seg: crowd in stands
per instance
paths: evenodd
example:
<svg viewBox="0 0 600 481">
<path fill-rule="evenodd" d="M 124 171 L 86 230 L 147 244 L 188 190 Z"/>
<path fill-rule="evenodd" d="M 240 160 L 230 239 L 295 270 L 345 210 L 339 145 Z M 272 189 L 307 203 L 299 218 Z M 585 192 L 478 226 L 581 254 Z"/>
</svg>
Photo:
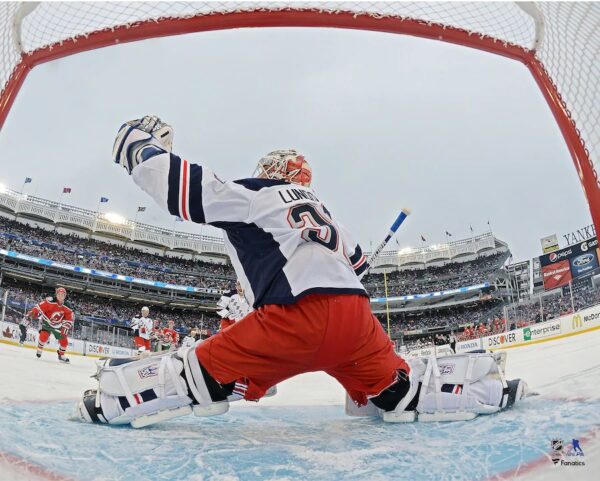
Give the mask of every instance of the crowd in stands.
<svg viewBox="0 0 600 481">
<path fill-rule="evenodd" d="M 227 289 L 236 280 L 232 266 L 195 260 L 163 256 L 144 252 L 138 249 L 119 246 L 98 240 L 82 238 L 76 235 L 63 234 L 23 224 L 19 222 L 0 217 L 0 248 L 64 263 L 141 278 L 196 287 Z"/>
<path fill-rule="evenodd" d="M 578 290 L 571 295 L 566 293 L 558 293 L 550 296 L 536 297 L 528 302 L 510 304 L 501 309 L 489 309 L 482 306 L 466 309 L 461 312 L 455 311 L 435 311 L 429 314 L 424 313 L 418 317 L 413 314 L 402 316 L 396 315 L 391 323 L 391 338 L 401 338 L 407 331 L 429 327 L 447 326 L 447 330 L 443 335 L 447 335 L 450 331 L 454 332 L 458 340 L 468 340 L 501 333 L 506 331 L 557 318 L 596 305 L 600 304 L 600 289 L 593 288 L 590 284 L 588 288 Z M 427 334 L 410 337 L 403 343 L 408 350 L 428 347 L 436 344 L 435 339 L 439 334 Z M 387 321 L 378 316 L 383 326 L 387 328 Z"/>
<path fill-rule="evenodd" d="M 461 263 L 451 263 L 439 267 L 429 266 L 425 269 L 409 270 L 405 269 L 391 272 L 387 276 L 388 295 L 392 296 L 401 295 L 420 294 L 468 286 L 483 282 L 488 279 L 490 274 L 501 268 L 507 256 L 507 252 L 493 255 L 480 257 L 473 261 Z M 364 275 L 363 282 L 371 296 L 379 297 L 385 295 L 384 275 L 380 273 Z"/>
<path fill-rule="evenodd" d="M 489 323 L 502 314 L 502 305 L 497 302 L 487 302 L 468 307 L 456 307 L 445 309 L 414 311 L 390 312 L 390 329 L 392 338 L 399 337 L 404 331 L 415 331 L 445 326 L 449 329 L 457 329 L 461 325 L 470 324 Z M 387 316 L 384 314 L 378 314 L 377 316 L 382 324 L 387 330 Z"/>
<path fill-rule="evenodd" d="M 515 327 L 522 327 L 531 323 L 541 322 L 549 320 L 578 311 L 593 305 L 600 304 L 600 290 L 589 287 L 573 293 L 573 296 L 559 293 L 541 298 L 535 298 L 528 302 L 516 304 L 512 304 L 507 307 L 508 318 Z"/>
<path fill-rule="evenodd" d="M 157 281 L 196 287 L 228 289 L 235 280 L 235 274 L 231 266 L 188 259 L 169 257 L 147 253 L 133 247 L 124 247 L 98 240 L 85 238 L 72 234 L 64 234 L 24 224 L 20 222 L 0 217 L 0 248 L 64 263 Z M 395 271 L 387 275 L 388 293 L 392 295 L 418 294 L 472 285 L 486 280 L 489 274 L 501 267 L 506 257 L 505 253 L 483 257 L 464 263 L 453 263 L 438 267 L 430 266 L 425 269 Z M 383 274 L 366 274 L 362 281 L 371 296 L 381 296 L 385 294 Z"/>
<path fill-rule="evenodd" d="M 143 252 L 139 249 L 117 246 L 106 242 L 53 232 L 0 217 L 0 248 L 72 264 L 138 277 L 183 285 L 224 289 L 230 288 L 236 278 L 231 266 L 186 259 L 171 258 Z M 390 334 L 393 339 L 401 338 L 409 331 L 425 331 L 430 328 L 445 327 L 446 333 L 453 330 L 460 341 L 500 332 L 555 318 L 600 303 L 600 290 L 594 289 L 590 285 L 573 289 L 573 297 L 564 292 L 551 296 L 537 297 L 527 302 L 504 305 L 498 300 L 479 301 L 469 306 L 417 311 L 390 312 Z M 393 296 L 426 293 L 472 285 L 487 280 L 503 266 L 508 254 L 501 253 L 462 263 L 452 263 L 439 267 L 430 266 L 426 269 L 400 270 L 387 274 L 388 295 Z M 126 331 L 117 331 L 118 327 L 125 329 L 130 319 L 140 311 L 142 304 L 70 292 L 68 300 L 76 312 L 75 335 L 98 342 L 107 342 L 117 334 L 121 337 L 116 343 L 129 342 Z M 217 314 L 188 309 L 184 310 L 150 305 L 150 317 L 163 321 L 174 320 L 176 329 L 184 335 L 193 329 L 217 332 L 219 324 Z M 52 289 L 5 279 L 1 288 L 10 290 L 9 302 L 30 307 L 46 296 L 52 295 Z M 371 296 L 384 296 L 384 274 L 367 274 L 362 281 Z M 413 343 L 415 348 L 434 344 L 436 334 L 421 334 Z M 23 314 L 7 308 L 5 319 L 18 322 Z M 377 314 L 386 331 L 388 322 L 385 314 Z"/>
</svg>

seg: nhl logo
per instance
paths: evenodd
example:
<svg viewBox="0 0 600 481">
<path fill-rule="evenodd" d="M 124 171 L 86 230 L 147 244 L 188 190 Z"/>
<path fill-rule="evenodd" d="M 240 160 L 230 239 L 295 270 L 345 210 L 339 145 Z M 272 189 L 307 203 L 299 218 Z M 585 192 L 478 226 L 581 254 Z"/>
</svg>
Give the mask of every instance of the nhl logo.
<svg viewBox="0 0 600 481">
<path fill-rule="evenodd" d="M 559 452 L 563 450 L 563 440 L 561 439 L 553 439 L 551 442 L 551 447 L 553 451 Z"/>
<path fill-rule="evenodd" d="M 554 439 L 552 440 L 551 441 L 551 447 L 553 451 L 551 457 L 551 459 L 554 464 L 554 465 L 558 465 L 562 457 L 562 453 L 564 444 L 562 439 Z"/>
</svg>

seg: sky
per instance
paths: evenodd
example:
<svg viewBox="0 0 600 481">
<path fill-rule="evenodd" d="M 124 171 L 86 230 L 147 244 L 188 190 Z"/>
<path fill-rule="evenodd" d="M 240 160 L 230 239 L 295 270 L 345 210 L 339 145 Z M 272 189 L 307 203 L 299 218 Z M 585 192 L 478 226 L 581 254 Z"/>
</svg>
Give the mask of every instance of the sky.
<svg viewBox="0 0 600 481">
<path fill-rule="evenodd" d="M 101 195 L 111 200 L 101 208 L 134 219 L 138 206 L 148 207 L 137 220 L 172 229 L 174 220 L 133 184 L 124 170 L 111 162 L 112 143 L 122 122 L 149 114 L 157 115 L 175 127 L 173 151 L 189 160 L 212 168 L 223 180 L 250 177 L 260 156 L 274 149 L 295 148 L 304 153 L 313 170 L 313 187 L 336 219 L 347 226 L 366 251 L 378 244 L 402 208 L 411 208 L 412 214 L 397 233 L 399 247 L 420 247 L 423 235 L 429 244 L 446 242 L 446 231 L 456 240 L 488 230 L 488 220 L 495 235 L 508 243 L 516 261 L 541 254 L 540 238 L 555 233 L 560 236 L 591 223 L 588 205 L 569 154 L 549 109 L 527 68 L 518 62 L 463 47 L 435 41 L 382 33 L 327 29 L 282 28 L 217 31 L 119 45 L 69 57 L 38 66 L 30 72 L 0 133 L 0 183 L 19 191 L 26 176 L 33 179 L 24 192 L 57 201 L 65 185 L 73 190 L 62 198 L 65 203 L 95 210 Z M 220 235 L 215 229 L 179 222 L 178 230 Z"/>
</svg>

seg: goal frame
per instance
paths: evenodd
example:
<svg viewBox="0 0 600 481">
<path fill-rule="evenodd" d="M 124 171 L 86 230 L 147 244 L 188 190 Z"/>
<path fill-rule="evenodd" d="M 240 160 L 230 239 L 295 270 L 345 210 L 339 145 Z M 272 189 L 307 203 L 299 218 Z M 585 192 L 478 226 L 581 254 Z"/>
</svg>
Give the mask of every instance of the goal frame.
<svg viewBox="0 0 600 481">
<path fill-rule="evenodd" d="M 20 61 L 13 71 L 0 98 L 0 130 L 3 125 L 18 93 L 29 71 L 38 65 L 82 52 L 118 44 L 155 38 L 201 32 L 242 28 L 291 27 L 305 27 L 350 29 L 407 35 L 451 43 L 484 51 L 519 61 L 527 67 L 538 85 L 559 127 L 571 156 L 586 196 L 596 231 L 600 233 L 600 192 L 598 176 L 589 153 L 580 137 L 578 130 L 565 103 L 543 65 L 536 57 L 534 49 L 528 50 L 520 46 L 500 41 L 488 36 L 474 34 L 466 30 L 416 19 L 387 16 L 379 17 L 347 11 L 332 11 L 289 7 L 277 10 L 257 10 L 210 14 L 201 14 L 187 18 L 163 18 L 158 21 L 153 19 L 101 30 L 68 39 L 21 55 Z"/>
</svg>

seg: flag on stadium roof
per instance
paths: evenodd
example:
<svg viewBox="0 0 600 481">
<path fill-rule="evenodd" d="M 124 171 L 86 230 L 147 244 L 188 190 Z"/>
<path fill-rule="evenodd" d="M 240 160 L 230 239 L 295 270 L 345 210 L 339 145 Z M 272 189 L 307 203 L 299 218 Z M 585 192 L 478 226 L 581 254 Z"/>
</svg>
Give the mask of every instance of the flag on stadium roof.
<svg viewBox="0 0 600 481">
<path fill-rule="evenodd" d="M 421 240 L 424 242 L 426 242 L 426 240 L 424 236 L 422 234 L 421 236 Z"/>
<path fill-rule="evenodd" d="M 138 206 L 138 207 L 137 211 L 139 212 L 143 212 L 147 209 L 146 208 L 145 206 Z"/>
<path fill-rule="evenodd" d="M 445 233 L 447 236 L 451 236 L 453 235 L 446 230 Z"/>
<path fill-rule="evenodd" d="M 109 199 L 105 197 L 101 197 L 100 199 L 100 203 L 105 203 L 109 201 Z"/>
<path fill-rule="evenodd" d="M 470 224 L 470 230 L 473 234 L 474 231 L 472 226 Z"/>
<path fill-rule="evenodd" d="M 63 194 L 66 193 L 71 193 L 71 188 L 69 187 L 63 187 Z"/>
<path fill-rule="evenodd" d="M 25 184 L 30 183 L 32 182 L 32 178 L 28 177 L 26 177 L 24 181 Z"/>
</svg>

